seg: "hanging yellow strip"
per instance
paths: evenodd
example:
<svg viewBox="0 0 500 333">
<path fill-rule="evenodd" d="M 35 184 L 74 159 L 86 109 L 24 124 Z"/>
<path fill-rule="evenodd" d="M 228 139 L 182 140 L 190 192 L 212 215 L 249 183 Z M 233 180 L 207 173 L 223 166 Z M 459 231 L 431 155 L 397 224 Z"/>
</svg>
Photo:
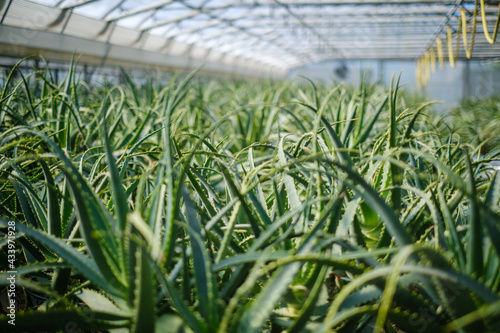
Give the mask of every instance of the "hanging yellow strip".
<svg viewBox="0 0 500 333">
<path fill-rule="evenodd" d="M 444 62 L 442 45 L 442 41 L 440 37 L 437 37 L 436 40 L 436 45 L 438 56 L 438 58 L 441 71 L 442 70 L 444 69 Z"/>
<path fill-rule="evenodd" d="M 425 75 L 424 71 L 425 67 L 424 61 L 424 57 L 423 56 L 420 60 L 420 78 L 422 87 L 425 86 Z"/>
<path fill-rule="evenodd" d="M 472 34 L 471 39 L 469 47 L 468 48 L 467 31 L 467 21 L 466 12 L 464 8 L 462 6 L 460 15 L 461 15 L 462 34 L 464 47 L 467 59 L 471 59 L 472 53 L 474 43 L 476 27 L 477 11 L 477 0 L 476 0 L 473 14 L 473 18 L 472 20 L 473 22 L 471 36 Z"/>
<path fill-rule="evenodd" d="M 449 61 L 451 68 L 455 68 L 455 60 L 453 50 L 453 44 L 451 27 L 448 24 L 447 29 L 447 39 L 448 49 Z"/>
<path fill-rule="evenodd" d="M 431 68 L 430 55 L 429 51 L 426 51 L 425 54 L 425 76 L 426 84 L 430 81 L 431 73 Z"/>
<path fill-rule="evenodd" d="M 427 71 L 426 60 L 426 56 L 422 57 L 422 64 L 421 73 L 423 86 L 425 86 L 427 83 L 428 82 L 427 77 Z"/>
<path fill-rule="evenodd" d="M 419 76 L 421 83 L 422 87 L 425 86 L 426 82 L 425 81 L 425 64 L 424 57 L 422 57 L 419 61 Z"/>
<path fill-rule="evenodd" d="M 481 10 L 482 21 L 484 34 L 486 38 L 487 41 L 491 44 L 493 44 L 496 40 L 500 22 L 500 2 L 499 5 L 499 9 L 497 18 L 492 37 L 490 37 L 487 26 L 486 17 L 485 7 L 484 0 L 480 0 Z"/>
<path fill-rule="evenodd" d="M 434 47 L 431 46 L 429 50 L 430 57 L 431 69 L 432 73 L 436 73 L 436 58 L 435 54 Z"/>
</svg>

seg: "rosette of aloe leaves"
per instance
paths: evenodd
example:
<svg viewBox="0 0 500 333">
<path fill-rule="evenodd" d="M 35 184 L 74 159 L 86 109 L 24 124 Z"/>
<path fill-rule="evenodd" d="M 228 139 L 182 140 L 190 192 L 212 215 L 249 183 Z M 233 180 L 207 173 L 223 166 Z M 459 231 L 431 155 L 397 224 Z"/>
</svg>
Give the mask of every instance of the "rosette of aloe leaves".
<svg viewBox="0 0 500 333">
<path fill-rule="evenodd" d="M 266 332 L 482 332 L 499 330 L 500 235 L 499 216 L 500 177 L 490 165 L 500 152 L 497 146 L 480 156 L 479 147 L 464 145 L 458 133 L 428 110 L 429 103 L 402 97 L 395 82 L 390 89 L 363 83 L 358 89 L 343 85 L 284 82 L 251 82 L 206 78 L 196 73 L 163 81 L 150 79 L 139 85 L 124 72 L 126 84 L 86 85 L 72 65 L 64 81 L 56 83 L 49 70 L 34 69 L 29 75 L 16 69 L 4 80 L 0 100 L 0 189 L 1 263 L 7 263 L 7 227 L 10 220 L 16 223 L 17 309 L 16 326 L 8 325 L 8 316 L 0 315 L 1 331 Z M 0 281 L 6 287 L 6 268 Z"/>
</svg>

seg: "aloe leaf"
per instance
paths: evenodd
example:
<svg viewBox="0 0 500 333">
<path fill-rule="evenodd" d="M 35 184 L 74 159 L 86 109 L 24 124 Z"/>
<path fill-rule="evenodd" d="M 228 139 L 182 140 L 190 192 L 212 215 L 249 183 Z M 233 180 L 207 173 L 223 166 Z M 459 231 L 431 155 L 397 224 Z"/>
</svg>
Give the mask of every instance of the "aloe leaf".
<svg viewBox="0 0 500 333">
<path fill-rule="evenodd" d="M 168 300 L 175 308 L 184 322 L 184 324 L 191 328 L 194 332 L 199 333 L 206 332 L 206 324 L 200 319 L 193 312 L 182 300 L 179 295 L 175 285 L 169 281 L 164 277 L 166 276 L 156 264 L 149 258 L 153 268 L 159 281 L 159 283 L 163 290 L 163 293 L 168 296 Z"/>
<path fill-rule="evenodd" d="M 313 286 L 299 314 L 299 316 L 292 326 L 287 329 L 288 332 L 293 333 L 298 333 L 302 330 L 309 320 L 311 315 L 313 315 L 315 305 L 320 295 L 321 290 L 324 286 L 324 279 L 329 269 L 325 266 L 322 266 L 317 277 Z"/>
<path fill-rule="evenodd" d="M 252 245 L 249 251 L 255 251 L 260 249 L 264 247 L 270 241 L 271 237 L 277 233 L 277 231 L 293 217 L 298 215 L 302 213 L 307 207 L 312 205 L 323 199 L 317 198 L 319 199 L 312 199 L 304 202 L 298 207 L 287 212 L 275 220 L 255 241 Z"/>
<path fill-rule="evenodd" d="M 486 196 L 485 200 L 485 204 L 494 212 L 498 210 L 498 207 L 500 195 L 500 176 L 498 170 L 497 172 L 496 170 L 491 179 Z"/>
<path fill-rule="evenodd" d="M 476 310 L 481 301 L 477 299 L 475 301 L 475 295 L 471 295 L 465 286 L 452 280 L 442 279 L 431 277 L 432 282 L 439 298 L 439 303 L 450 318 L 454 319 Z M 428 248 L 423 248 L 419 251 L 425 255 L 426 259 L 430 260 L 432 266 L 451 271 L 450 266 L 446 259 L 438 251 L 434 251 Z M 465 331 L 486 331 L 487 329 L 484 322 L 482 323 L 479 322 L 474 324 Z M 458 331 L 463 331 L 465 330 L 458 329 Z M 479 285 L 480 287 L 484 287 L 484 285 Z"/>
<path fill-rule="evenodd" d="M 116 314 L 126 316 L 131 316 L 131 314 L 127 311 L 118 307 L 113 301 L 104 295 L 92 289 L 84 288 L 79 291 L 76 294 L 77 297 L 88 306 L 90 310 L 98 312 Z"/>
<path fill-rule="evenodd" d="M 410 139 L 411 133 L 418 117 L 425 108 L 431 105 L 437 103 L 441 103 L 438 101 L 433 101 L 426 103 L 419 107 L 414 114 L 411 119 L 403 136 L 404 139 L 406 140 Z"/>
<path fill-rule="evenodd" d="M 188 224 L 188 231 L 191 241 L 191 247 L 193 256 L 196 288 L 198 296 L 200 312 L 207 322 L 209 326 L 215 330 L 218 323 L 219 314 L 217 305 L 215 301 L 218 297 L 218 293 L 216 287 L 211 260 L 206 252 L 203 242 L 201 232 L 201 228 L 195 213 L 193 205 L 188 193 L 184 189 L 183 196 L 186 207 L 186 212 Z"/>
<path fill-rule="evenodd" d="M 496 301 L 489 304 L 485 304 L 478 309 L 452 321 L 452 322 L 443 327 L 443 331 L 447 333 L 456 331 L 466 327 L 479 321 L 483 321 L 487 319 L 494 323 L 492 324 L 497 327 L 493 330 L 498 330 L 498 320 L 493 319 L 495 318 L 497 319 L 500 312 L 500 301 Z"/>
<path fill-rule="evenodd" d="M 4 332 L 25 332 L 34 331 L 55 332 L 65 330 L 72 330 L 77 329 L 95 331 L 99 331 L 130 326 L 130 319 L 128 316 L 85 310 L 51 310 L 47 311 L 31 311 L 16 313 L 15 325 L 8 324 L 9 317 L 3 315 L 0 319 L 0 329 Z"/>
<path fill-rule="evenodd" d="M 172 146 L 171 117 L 179 103 L 181 102 L 187 93 L 186 87 L 189 82 L 201 68 L 201 66 L 189 74 L 178 86 L 172 95 L 169 95 L 167 100 L 165 100 L 165 105 L 162 136 L 163 146 L 164 151 L 161 158 L 162 162 L 162 168 L 158 175 L 157 180 L 163 181 L 164 175 L 169 181 L 166 182 L 166 212 L 165 233 L 163 237 L 162 245 L 163 253 L 165 253 L 167 262 L 171 262 L 174 248 L 173 243 L 175 238 L 174 227 L 174 220 L 178 213 L 178 208 L 180 200 L 180 195 L 179 190 L 182 185 L 182 176 L 177 181 L 177 188 L 174 184 L 174 177 L 173 160 L 171 155 L 172 151 Z"/>
<path fill-rule="evenodd" d="M 70 148 L 66 146 L 69 141 L 69 128 L 68 128 L 70 117 L 66 116 L 67 107 L 66 103 L 61 102 L 57 108 L 56 119 L 57 120 L 56 127 L 57 136 L 59 144 L 63 148 Z M 73 54 L 70 64 L 68 74 L 65 79 L 64 83 L 64 87 L 62 93 L 62 100 L 66 96 L 70 96 L 71 92 L 70 91 L 75 68 L 75 54 Z M 65 120 L 67 120 L 66 127 L 65 126 Z"/>
<path fill-rule="evenodd" d="M 352 166 L 353 164 L 352 160 L 348 153 L 344 151 L 344 148 L 341 141 L 333 128 L 324 117 L 321 117 L 321 122 L 325 128 L 330 139 L 336 151 L 336 153 L 341 163 L 346 164 L 344 165 Z M 317 110 L 308 105 L 300 104 L 305 106 L 316 114 Z"/>
<path fill-rule="evenodd" d="M 397 126 L 396 119 L 396 100 L 398 87 L 401 74 L 399 75 L 398 80 L 394 88 L 394 74 L 393 74 L 391 82 L 390 90 L 389 95 L 390 96 L 389 103 L 389 109 L 390 113 L 389 120 L 389 149 L 397 146 L 396 138 L 397 133 L 396 124 Z"/>
<path fill-rule="evenodd" d="M 28 264 L 28 265 L 17 267 L 16 270 L 18 276 L 21 276 L 37 272 L 59 268 L 66 268 L 70 267 L 70 263 L 54 262 L 40 262 L 38 263 Z M 6 285 L 10 283 L 7 279 L 9 274 L 6 272 L 0 273 L 0 274 L 2 278 L 2 283 Z"/>
<path fill-rule="evenodd" d="M 135 265 L 135 272 L 136 270 L 135 279 L 134 302 L 133 302 L 135 313 L 131 332 L 153 332 L 155 328 L 155 320 L 156 316 L 155 312 L 156 306 L 154 298 L 154 282 L 150 266 L 150 262 L 148 262 L 144 255 L 144 248 L 138 247 L 136 251 Z"/>
<path fill-rule="evenodd" d="M 233 266 L 237 266 L 242 265 L 248 263 L 254 263 L 259 260 L 262 255 L 263 255 L 264 251 L 261 250 L 257 251 L 247 252 L 228 257 L 213 265 L 213 269 L 215 272 L 220 271 Z M 289 252 L 282 250 L 279 250 L 267 255 L 268 260 L 274 260 L 282 258 L 289 256 Z"/>
<path fill-rule="evenodd" d="M 140 106 L 139 95 L 139 93 L 136 85 L 130 76 L 124 68 L 120 67 L 120 70 L 122 74 L 126 80 L 130 87 L 132 92 L 132 96 L 134 99 L 135 104 L 136 106 Z"/>
<path fill-rule="evenodd" d="M 343 145 L 343 146 L 347 146 L 349 138 L 351 133 L 354 128 L 355 122 L 356 112 L 358 107 L 359 106 L 354 104 L 354 99 L 352 99 L 348 105 L 346 118 L 347 124 L 342 134 L 341 141 Z"/>
<path fill-rule="evenodd" d="M 110 225 L 105 223 L 109 220 L 101 216 L 104 215 L 102 206 L 93 196 L 89 189 L 90 195 L 86 197 L 84 181 L 80 182 L 76 180 L 69 178 L 72 195 L 76 204 L 77 212 L 80 219 L 80 226 L 85 239 L 85 242 L 92 256 L 102 273 L 109 279 L 113 281 L 118 280 L 123 284 L 124 282 L 121 278 L 117 263 L 114 257 L 117 253 L 116 239 L 111 236 L 115 234 L 110 230 Z"/>
<path fill-rule="evenodd" d="M 47 254 L 50 250 L 40 242 L 26 237 L 19 237 L 19 242 L 22 246 L 26 256 L 28 262 L 32 263 L 35 261 L 41 262 L 45 261 L 49 258 L 55 258 L 53 257 L 49 257 Z"/>
<path fill-rule="evenodd" d="M 115 225 L 115 232 L 118 239 L 122 238 L 124 233 L 127 222 L 127 215 L 129 210 L 128 208 L 127 197 L 122 185 L 122 179 L 120 175 L 114 159 L 112 150 L 108 135 L 106 120 L 104 117 L 103 125 L 104 123 L 103 130 L 104 144 L 106 151 L 106 156 L 110 178 L 113 202 L 114 202 L 114 210 L 116 213 L 116 218 L 117 222 Z M 123 243 L 118 241 L 116 245 L 119 249 L 118 256 L 118 263 L 120 271 L 125 275 L 124 281 L 128 280 L 125 274 L 128 272 L 127 251 L 123 248 Z M 103 104 L 106 104 L 106 98 Z"/>
<path fill-rule="evenodd" d="M 439 213 L 436 205 L 437 201 L 434 196 L 432 189 L 429 189 L 429 191 L 425 192 L 415 187 L 407 186 L 400 186 L 400 188 L 409 192 L 413 192 L 418 195 L 419 198 L 425 202 L 431 214 L 433 225 L 434 223 L 434 232 L 435 234 L 434 241 L 436 245 L 436 249 L 440 247 L 440 242 L 442 243 L 444 225 L 440 214 Z"/>
<path fill-rule="evenodd" d="M 288 265 L 279 269 L 266 284 L 255 300 L 242 316 L 238 327 L 238 331 L 243 332 L 259 332 L 264 322 L 270 315 L 275 304 L 287 289 L 289 284 L 293 281 L 294 276 L 300 267 L 301 263 L 297 262 Z"/>
<path fill-rule="evenodd" d="M 498 255 L 500 256 L 500 229 L 498 225 L 498 221 L 500 220 L 500 215 L 491 211 L 487 209 L 483 209 L 481 215 L 483 219 L 482 220 L 484 223 L 488 232 L 487 234 L 491 241 Z"/>
<path fill-rule="evenodd" d="M 4 116 L 4 107 L 3 107 L 5 100 L 6 102 L 9 98 L 9 97 L 13 95 L 13 93 L 8 94 L 8 90 L 10 83 L 14 77 L 14 73 L 19 70 L 19 66 L 26 60 L 32 57 L 33 56 L 29 56 L 22 59 L 15 64 L 12 68 L 4 82 L 2 92 L 0 96 L 0 126 L 4 125 L 3 124 Z"/>
<path fill-rule="evenodd" d="M 366 112 L 366 100 L 367 96 L 366 81 L 366 75 L 362 78 L 360 92 L 361 101 L 361 105 L 359 114 L 359 118 L 357 126 L 356 133 L 354 139 L 357 139 L 360 135 L 362 126 L 363 126 L 365 114 Z"/>
<path fill-rule="evenodd" d="M 354 184 L 352 185 L 353 189 L 359 193 L 359 194 L 372 209 L 379 212 L 380 216 L 385 223 L 385 225 L 390 233 L 401 246 L 412 244 L 413 242 L 412 238 L 400 223 L 395 213 L 378 194 L 358 173 L 343 165 L 335 163 L 336 162 L 326 161 L 340 168 L 349 175 L 350 179 Z"/>
<path fill-rule="evenodd" d="M 258 182 L 256 186 L 254 191 L 256 191 L 257 197 L 261 206 L 262 207 L 267 210 L 267 206 L 263 191 L 262 186 L 260 182 Z M 251 169 L 255 169 L 255 166 L 253 154 L 253 150 L 251 147 L 248 152 L 248 157 L 249 165 Z M 255 175 L 254 180 L 255 182 L 259 181 L 257 179 L 257 175 Z"/>
<path fill-rule="evenodd" d="M 10 177 L 10 182 L 12 183 L 17 195 L 17 197 L 20 202 L 25 217 L 28 224 L 37 229 L 46 231 L 47 223 L 46 217 L 38 197 L 32 193 L 33 189 Z M 54 260 L 57 256 L 40 242 L 36 240 L 31 241 L 21 238 L 20 241 L 27 251 L 37 259 L 42 261 L 46 259 Z"/>
<path fill-rule="evenodd" d="M 418 265 L 407 264 L 400 266 L 400 274 L 409 273 L 417 273 L 420 275 L 437 278 L 443 281 L 449 281 L 461 284 L 481 297 L 487 302 L 491 302 L 496 300 L 496 295 L 485 287 L 465 274 L 435 267 L 429 267 Z M 332 304 L 325 319 L 324 326 L 321 332 L 329 332 L 333 325 L 337 322 L 336 317 L 339 307 L 347 296 L 353 291 L 360 286 L 379 277 L 385 277 L 393 271 L 393 267 L 381 267 L 368 272 L 358 277 L 353 281 L 344 287 L 339 293 Z"/>
<path fill-rule="evenodd" d="M 283 174 L 283 179 L 285 186 L 287 194 L 289 204 L 289 208 L 296 207 L 301 207 L 301 202 L 299 196 L 295 187 L 294 180 L 287 172 L 289 172 L 288 167 L 286 167 Z M 278 153 L 281 165 L 283 166 L 287 165 L 285 154 L 283 149 L 284 137 L 280 142 L 278 148 Z M 295 228 L 296 232 L 303 231 L 305 227 L 304 220 L 303 216 L 301 216 L 299 222 L 297 222 Z"/>
<path fill-rule="evenodd" d="M 364 128 L 362 132 L 356 139 L 352 147 L 356 147 L 361 143 L 366 141 L 375 124 L 383 110 L 389 98 L 387 96 L 374 114 L 370 121 Z"/>
<path fill-rule="evenodd" d="M 439 186 L 437 190 L 441 211 L 442 216 L 447 229 L 450 234 L 451 238 L 451 249 L 454 253 L 459 265 L 461 269 L 465 269 L 465 252 L 460 239 L 454 222 L 450 211 L 443 193 L 441 186 Z"/>
<path fill-rule="evenodd" d="M 208 221 L 204 227 L 204 232 L 208 233 L 213 229 L 223 239 L 218 256 L 223 256 L 228 248 L 228 245 L 232 249 L 238 252 L 242 252 L 241 246 L 231 237 L 231 233 L 228 232 L 229 229 L 224 232 L 217 223 L 222 220 L 227 224 L 227 219 L 225 215 L 231 208 L 234 204 L 238 205 L 238 211 L 239 209 L 239 204 L 234 200 L 223 208 L 217 212 L 203 189 L 197 181 L 196 182 L 195 176 L 197 177 L 211 195 L 216 198 L 215 193 L 210 189 L 210 185 L 206 183 L 202 176 L 193 169 L 193 170 L 186 169 L 186 174 L 191 184 L 200 198 L 204 206 L 211 217 L 210 221 Z"/>
<path fill-rule="evenodd" d="M 62 150 L 51 140 L 43 134 L 29 130 L 23 130 L 23 132 L 32 134 L 40 137 L 50 146 L 56 155 L 60 158 L 64 165 L 63 171 L 67 174 L 67 178 L 80 220 L 80 225 L 88 248 L 99 269 L 106 278 L 112 281 L 117 281 L 123 283 L 117 269 L 113 268 L 116 264 L 113 257 L 117 252 L 117 246 L 112 229 L 114 222 L 104 209 L 94 193 L 72 163 L 68 159 Z"/>
<path fill-rule="evenodd" d="M 394 296 L 396 292 L 400 277 L 401 272 L 400 271 L 401 266 L 405 263 L 413 251 L 412 247 L 404 247 L 394 258 L 392 263 L 391 261 L 392 270 L 388 277 L 387 276 L 386 285 L 382 295 L 375 325 L 374 332 L 381 332 L 386 321 L 388 313 L 392 303 Z"/>
<path fill-rule="evenodd" d="M 232 240 L 234 236 L 233 233 L 235 225 L 239 212 L 241 204 L 239 201 L 235 204 L 233 211 L 229 220 L 227 224 L 226 223 L 226 228 L 227 228 L 222 241 L 221 244 L 220 249 L 217 254 L 217 256 L 215 262 L 218 263 L 226 254 L 228 246 L 228 243 Z M 234 258 L 234 256 L 231 257 Z"/>
<path fill-rule="evenodd" d="M 219 164 L 222 170 L 223 176 L 227 186 L 231 194 L 235 197 L 239 199 L 242 208 L 245 215 L 248 219 L 252 228 L 253 233 L 254 233 L 256 238 L 260 237 L 261 232 L 259 224 L 257 219 L 255 218 L 251 208 L 246 202 L 244 197 L 238 189 L 230 174 L 228 170 L 223 164 Z M 269 218 L 266 213 L 264 218 L 270 219 Z"/>
<path fill-rule="evenodd" d="M 93 260 L 79 252 L 76 249 L 62 241 L 44 232 L 33 229 L 20 223 L 16 223 L 16 228 L 30 237 L 41 242 L 55 253 L 57 253 L 65 260 L 78 270 L 90 280 L 97 285 L 105 290 L 107 290 L 114 294 L 120 294 L 120 292 L 100 273 L 99 269 Z M 8 220 L 0 219 L 0 225 L 5 228 L 7 227 Z"/>
<path fill-rule="evenodd" d="M 358 207 L 361 201 L 361 198 L 357 198 L 348 202 L 345 209 L 344 215 L 343 215 L 336 232 L 336 236 L 341 236 L 348 237 L 349 231 L 355 218 L 355 215 Z"/>
<path fill-rule="evenodd" d="M 16 192 L 18 198 L 27 223 L 32 226 L 41 230 L 46 230 L 47 224 L 46 218 L 43 213 L 37 215 L 36 213 L 39 213 L 34 206 L 32 201 L 30 197 L 26 194 L 27 190 L 25 191 L 22 184 L 18 183 L 13 177 L 9 179 L 13 186 Z M 33 213 L 32 206 L 35 211 Z M 45 224 L 42 223 L 45 222 Z"/>
<path fill-rule="evenodd" d="M 369 285 L 361 288 L 347 296 L 340 307 L 340 310 L 361 306 L 361 305 L 377 299 L 382 296 L 383 292 L 382 290 L 374 285 Z"/>
<path fill-rule="evenodd" d="M 469 274 L 473 274 L 478 277 L 482 276 L 483 272 L 483 244 L 482 240 L 483 236 L 482 231 L 482 227 L 480 217 L 479 204 L 477 200 L 476 186 L 469 156 L 467 153 L 466 159 L 469 176 L 468 178 L 469 182 L 469 188 L 471 192 L 471 195 L 469 199 L 470 203 L 470 213 L 468 237 L 467 248 L 466 247 L 467 263 L 466 268 Z"/>
<path fill-rule="evenodd" d="M 40 164 L 42 168 L 44 175 L 45 180 L 47 184 L 46 186 L 47 190 L 47 215 L 48 221 L 47 232 L 59 238 L 62 237 L 62 222 L 60 214 L 60 208 L 56 186 L 55 182 L 49 169 L 46 163 L 42 160 L 40 160 Z"/>
<path fill-rule="evenodd" d="M 131 136 L 124 136 L 124 139 L 117 146 L 118 148 L 122 148 L 122 147 L 135 145 L 141 141 L 141 135 L 143 135 L 143 133 L 144 129 L 149 122 L 151 118 L 151 114 L 152 112 L 150 109 L 140 124 L 135 128 L 131 129 L 131 133 L 130 131 Z M 113 133 L 113 131 L 110 132 Z M 119 117 L 118 120 L 120 119 Z"/>
<path fill-rule="evenodd" d="M 246 312 L 242 315 L 238 330 L 244 332 L 256 332 L 260 330 L 265 321 L 269 316 L 275 304 L 287 289 L 289 284 L 293 281 L 295 275 L 301 266 L 301 262 L 291 262 L 288 264 L 279 268 L 267 282 L 261 292 L 250 306 Z M 299 248 L 297 254 L 307 254 L 311 249 L 313 245 L 311 241 L 306 240 Z"/>
<path fill-rule="evenodd" d="M 116 213 L 118 222 L 117 228 L 118 226 L 117 232 L 121 233 L 124 231 L 126 223 L 128 210 L 127 199 L 125 192 L 122 185 L 122 178 L 121 178 L 113 156 L 111 145 L 109 140 L 106 122 L 106 118 L 104 118 L 103 134 L 104 140 L 104 144 L 106 151 L 106 157 L 110 174 L 113 202 L 114 200 L 114 209 Z M 102 103 L 105 104 L 106 100 Z"/>
<path fill-rule="evenodd" d="M 156 319 L 156 327 L 155 332 L 170 333 L 178 333 L 183 332 L 188 333 L 192 333 L 193 331 L 187 327 L 181 318 L 175 315 L 171 314 L 166 314 Z"/>
<path fill-rule="evenodd" d="M 240 269 L 236 282 L 240 283 L 236 286 L 231 288 L 237 289 L 229 295 L 229 293 L 227 293 L 230 299 L 225 309 L 216 333 L 223 333 L 231 330 L 227 327 L 229 327 L 233 318 L 233 313 L 237 308 L 245 294 L 254 286 L 256 282 L 262 275 L 261 268 L 265 261 L 272 251 L 267 248 L 257 260 L 254 265 L 246 265 Z M 242 322 L 238 320 L 235 324 L 238 325 Z M 238 316 L 239 320 L 242 317 Z"/>
</svg>

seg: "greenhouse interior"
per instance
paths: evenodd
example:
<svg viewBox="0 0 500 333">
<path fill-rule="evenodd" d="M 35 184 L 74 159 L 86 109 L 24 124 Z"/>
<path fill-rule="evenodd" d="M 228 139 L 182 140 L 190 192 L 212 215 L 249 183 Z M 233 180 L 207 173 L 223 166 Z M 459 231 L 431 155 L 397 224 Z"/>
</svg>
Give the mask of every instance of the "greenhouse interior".
<svg viewBox="0 0 500 333">
<path fill-rule="evenodd" d="M 427 332 L 500 332 L 500 37 L 500 0 L 344 0 L 0 0 L 0 332 L 157 332 L 161 333 L 298 332 L 422 333 Z"/>
</svg>

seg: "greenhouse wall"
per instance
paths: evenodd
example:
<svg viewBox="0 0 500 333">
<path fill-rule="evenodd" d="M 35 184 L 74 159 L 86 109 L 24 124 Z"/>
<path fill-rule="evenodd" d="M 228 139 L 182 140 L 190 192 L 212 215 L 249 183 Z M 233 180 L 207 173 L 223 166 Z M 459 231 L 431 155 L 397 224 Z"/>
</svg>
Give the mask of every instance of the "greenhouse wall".
<svg viewBox="0 0 500 333">
<path fill-rule="evenodd" d="M 443 107 L 458 104 L 464 97 L 473 97 L 482 98 L 500 94 L 500 64 L 493 62 L 474 60 L 457 62 L 455 68 L 450 68 L 448 63 L 443 70 L 438 67 L 425 87 L 416 87 L 415 71 L 416 67 L 415 61 L 379 60 L 362 60 L 340 61 L 333 60 L 308 65 L 290 70 L 289 78 L 298 78 L 305 77 L 310 79 L 328 82 L 332 81 L 343 82 L 350 85 L 359 85 L 364 75 L 369 83 L 381 82 L 386 86 L 390 85 L 393 74 L 397 75 L 401 72 L 401 86 L 407 90 L 420 92 L 430 99 L 444 101 Z M 438 105 L 436 109 L 441 109 Z"/>
</svg>

